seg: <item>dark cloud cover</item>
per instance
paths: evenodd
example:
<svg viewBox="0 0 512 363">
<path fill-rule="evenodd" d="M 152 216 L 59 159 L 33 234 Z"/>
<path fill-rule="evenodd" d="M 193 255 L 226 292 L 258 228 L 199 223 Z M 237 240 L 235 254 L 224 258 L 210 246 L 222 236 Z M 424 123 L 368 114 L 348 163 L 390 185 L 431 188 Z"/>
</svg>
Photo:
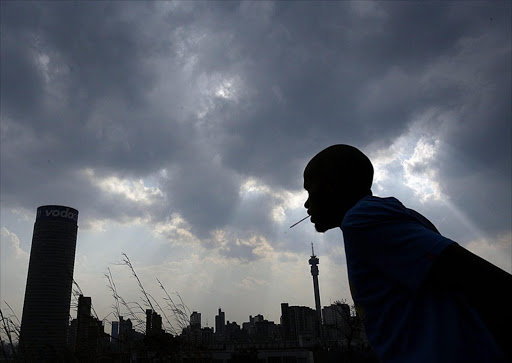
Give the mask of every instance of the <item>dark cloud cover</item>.
<svg viewBox="0 0 512 363">
<path fill-rule="evenodd" d="M 331 143 L 349 143 L 371 152 L 384 149 L 409 130 L 413 122 L 432 109 L 438 116 L 420 121 L 442 142 L 435 161 L 417 167 L 418 172 L 435 165 L 443 193 L 487 233 L 510 233 L 511 107 L 511 59 L 510 2 L 434 2 L 430 3 L 400 2 L 129 2 L 1 2 L 1 180 L 2 208 L 21 208 L 30 212 L 43 203 L 63 203 L 79 208 L 86 222 L 90 218 L 127 223 L 137 217 L 164 224 L 174 212 L 181 214 L 194 234 L 207 241 L 213 231 L 224 228 L 232 232 L 231 244 L 222 250 L 227 256 L 254 259 L 250 246 L 237 244 L 237 238 L 248 238 L 250 231 L 268 238 L 276 246 L 294 250 L 291 234 L 283 237 L 270 213 L 283 200 L 267 193 L 243 200 L 239 187 L 250 177 L 278 192 L 300 190 L 303 164 L 315 153 Z M 164 194 L 150 206 L 104 191 L 96 181 L 109 177 L 151 180 Z M 94 177 L 83 173 L 92 169 Z"/>
</svg>

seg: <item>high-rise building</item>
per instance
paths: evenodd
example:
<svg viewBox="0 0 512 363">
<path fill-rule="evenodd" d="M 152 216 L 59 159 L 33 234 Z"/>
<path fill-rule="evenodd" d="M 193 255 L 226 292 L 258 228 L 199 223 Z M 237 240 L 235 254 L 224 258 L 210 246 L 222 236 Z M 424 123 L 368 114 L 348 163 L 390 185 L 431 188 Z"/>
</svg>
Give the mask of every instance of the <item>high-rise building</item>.
<svg viewBox="0 0 512 363">
<path fill-rule="evenodd" d="M 241 328 L 236 322 L 231 322 L 227 321 L 225 328 L 225 337 L 226 341 L 235 341 L 239 340 L 240 336 Z"/>
<path fill-rule="evenodd" d="M 329 339 L 336 339 L 340 338 L 344 339 L 352 333 L 353 319 L 351 315 L 349 305 L 341 302 L 336 302 L 336 303 L 326 306 L 322 309 L 323 323 L 325 332 L 327 333 L 325 337 Z"/>
<path fill-rule="evenodd" d="M 151 309 L 147 309 L 146 312 L 146 336 L 148 336 L 161 334 L 165 331 L 162 328 L 162 317 L 156 312 Z"/>
<path fill-rule="evenodd" d="M 214 330 L 213 328 L 205 327 L 203 328 L 201 328 L 201 341 L 202 343 L 207 345 L 213 343 Z"/>
<path fill-rule="evenodd" d="M 302 337 L 318 337 L 319 328 L 316 311 L 308 307 L 302 306 L 291 306 L 287 303 L 281 303 L 281 335 L 284 340 L 298 340 Z"/>
<path fill-rule="evenodd" d="M 92 301 L 91 297 L 87 297 L 80 295 L 78 299 L 77 314 L 77 328 L 75 350 L 75 357 L 77 357 L 79 361 L 95 361 L 100 353 L 104 352 L 109 342 L 109 335 L 104 333 L 104 327 L 102 321 L 91 315 L 92 305 Z"/>
<path fill-rule="evenodd" d="M 349 321 L 351 317 L 350 310 L 350 306 L 345 303 L 338 302 L 330 305 L 323 308 L 323 319 L 325 325 L 346 325 L 348 321 Z"/>
<path fill-rule="evenodd" d="M 111 332 L 111 343 L 114 343 L 118 344 L 119 342 L 119 322 L 117 321 L 112 321 Z"/>
<path fill-rule="evenodd" d="M 58 354 L 66 345 L 74 267 L 77 232 L 78 210 L 69 207 L 52 205 L 38 207 L 34 227 L 24 302 L 20 335 L 20 343 L 23 350 L 30 356 L 36 356 L 41 359 Z"/>
<path fill-rule="evenodd" d="M 215 316 L 215 334 L 219 337 L 224 336 L 226 327 L 225 320 L 225 312 L 222 312 L 220 308 L 218 310 L 218 315 Z"/>
<path fill-rule="evenodd" d="M 75 351 L 79 352 L 88 350 L 90 341 L 89 336 L 89 329 L 91 316 L 92 302 L 91 297 L 87 297 L 80 295 L 78 299 L 77 314 L 77 325 L 76 346 Z"/>
<path fill-rule="evenodd" d="M 319 258 L 315 256 L 313 247 L 313 243 L 311 243 L 312 250 L 312 254 L 309 260 L 309 264 L 311 265 L 311 273 L 313 280 L 314 293 L 315 301 L 315 308 L 316 310 L 319 330 L 318 332 L 321 336 L 322 315 L 320 300 L 319 286 L 318 279 L 319 271 L 318 266 L 319 262 Z"/>
<path fill-rule="evenodd" d="M 193 311 L 190 317 L 190 326 L 192 330 L 200 330 L 201 328 L 201 313 L 199 313 L 195 311 Z"/>
</svg>

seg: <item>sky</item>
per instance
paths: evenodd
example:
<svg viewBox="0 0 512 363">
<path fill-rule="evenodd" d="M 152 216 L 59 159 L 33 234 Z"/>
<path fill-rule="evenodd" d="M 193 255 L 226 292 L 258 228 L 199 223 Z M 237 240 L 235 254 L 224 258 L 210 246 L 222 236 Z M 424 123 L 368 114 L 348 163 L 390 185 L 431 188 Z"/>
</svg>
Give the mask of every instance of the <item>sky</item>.
<svg viewBox="0 0 512 363">
<path fill-rule="evenodd" d="M 342 143 L 356 146 L 369 156 L 375 166 L 374 196 L 393 196 L 430 219 L 442 234 L 505 270 L 512 273 L 511 118 L 511 2 L 348 2 L 1 2 L 0 189 L 1 244 L 0 305 L 3 311 L 21 316 L 36 207 L 55 203 L 80 210 L 74 278 L 84 295 L 91 296 L 96 313 L 107 324 L 114 319 L 114 301 L 105 275 L 110 271 L 119 294 L 127 301 L 142 302 L 140 288 L 122 259 L 127 254 L 145 289 L 163 308 L 167 304 L 159 280 L 171 296 L 179 294 L 190 311 L 202 312 L 202 325 L 214 326 L 218 307 L 226 312 L 226 319 L 240 324 L 258 313 L 279 324 L 281 302 L 314 307 L 312 280 L 308 263 L 312 242 L 319 260 L 321 306 L 343 299 L 351 302 L 342 234 L 338 228 L 319 235 L 308 220 L 290 230 L 289 226 L 305 216 L 302 172 L 309 159 L 328 145 Z"/>
</svg>

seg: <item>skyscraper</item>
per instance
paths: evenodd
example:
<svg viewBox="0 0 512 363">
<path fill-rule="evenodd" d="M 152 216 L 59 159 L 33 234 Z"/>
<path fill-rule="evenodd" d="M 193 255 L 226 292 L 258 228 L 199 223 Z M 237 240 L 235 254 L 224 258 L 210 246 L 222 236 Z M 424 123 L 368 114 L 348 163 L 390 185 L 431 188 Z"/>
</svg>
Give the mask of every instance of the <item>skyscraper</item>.
<svg viewBox="0 0 512 363">
<path fill-rule="evenodd" d="M 319 259 L 315 256 L 313 247 L 313 243 L 311 243 L 312 250 L 312 254 L 309 260 L 309 264 L 311 265 L 311 273 L 313 280 L 314 293 L 315 301 L 315 306 L 317 314 L 318 325 L 319 329 L 318 333 L 321 335 L 322 317 L 321 307 L 320 300 L 319 285 L 318 281 L 319 269 L 318 270 Z"/>
<path fill-rule="evenodd" d="M 153 309 L 146 309 L 146 336 L 152 336 L 161 334 L 165 331 L 162 328 L 162 318 L 157 312 L 152 310 Z"/>
<path fill-rule="evenodd" d="M 190 326 L 192 330 L 200 330 L 201 328 L 201 313 L 196 312 L 194 310 L 190 317 Z"/>
<path fill-rule="evenodd" d="M 23 310 L 20 337 L 20 344 L 27 354 L 43 359 L 59 353 L 66 345 L 74 267 L 77 232 L 78 210 L 68 207 L 52 205 L 38 207 L 34 227 Z"/>
<path fill-rule="evenodd" d="M 353 324 L 353 319 L 350 312 L 350 307 L 348 304 L 337 302 L 328 306 L 325 306 L 322 310 L 322 314 L 324 326 L 328 334 L 332 338 L 347 338 L 352 332 L 352 327 L 356 324 Z"/>
<path fill-rule="evenodd" d="M 92 301 L 91 297 L 87 297 L 80 295 L 78 299 L 77 316 L 77 327 L 75 351 L 75 357 L 81 362 L 89 362 L 96 361 L 99 354 L 106 349 L 108 340 L 108 335 L 104 333 L 104 329 L 103 322 L 91 315 L 92 307 Z"/>
<path fill-rule="evenodd" d="M 225 320 L 225 312 L 222 312 L 220 308 L 218 310 L 218 315 L 215 316 L 215 334 L 220 337 L 224 336 L 226 327 Z"/>
<path fill-rule="evenodd" d="M 87 297 L 80 295 L 78 299 L 77 314 L 77 326 L 76 343 L 75 352 L 81 352 L 89 350 L 89 329 L 91 314 L 92 305 L 92 301 L 91 297 Z"/>
<path fill-rule="evenodd" d="M 291 306 L 287 303 L 281 303 L 281 331 L 282 335 L 285 340 L 292 340 L 296 341 L 302 337 L 307 337 L 318 336 L 320 328 L 319 329 L 316 311 L 309 307 L 301 306 Z"/>
</svg>

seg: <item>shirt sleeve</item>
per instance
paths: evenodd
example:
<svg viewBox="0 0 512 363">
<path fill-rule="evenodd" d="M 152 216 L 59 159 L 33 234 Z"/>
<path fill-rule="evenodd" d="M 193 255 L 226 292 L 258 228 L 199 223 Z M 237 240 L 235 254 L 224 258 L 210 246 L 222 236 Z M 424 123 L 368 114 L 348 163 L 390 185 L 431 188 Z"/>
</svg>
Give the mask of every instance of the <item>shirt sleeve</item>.
<svg viewBox="0 0 512 363">
<path fill-rule="evenodd" d="M 365 267 L 375 269 L 408 288 L 413 292 L 417 290 L 424 281 L 435 258 L 449 245 L 455 242 L 443 236 L 425 225 L 423 220 L 419 219 L 414 213 L 409 213 L 405 207 L 401 210 L 392 210 L 370 204 L 357 206 L 345 216 L 342 226 L 346 248 L 351 249 L 351 255 L 355 257 L 358 264 L 365 264 Z"/>
</svg>

